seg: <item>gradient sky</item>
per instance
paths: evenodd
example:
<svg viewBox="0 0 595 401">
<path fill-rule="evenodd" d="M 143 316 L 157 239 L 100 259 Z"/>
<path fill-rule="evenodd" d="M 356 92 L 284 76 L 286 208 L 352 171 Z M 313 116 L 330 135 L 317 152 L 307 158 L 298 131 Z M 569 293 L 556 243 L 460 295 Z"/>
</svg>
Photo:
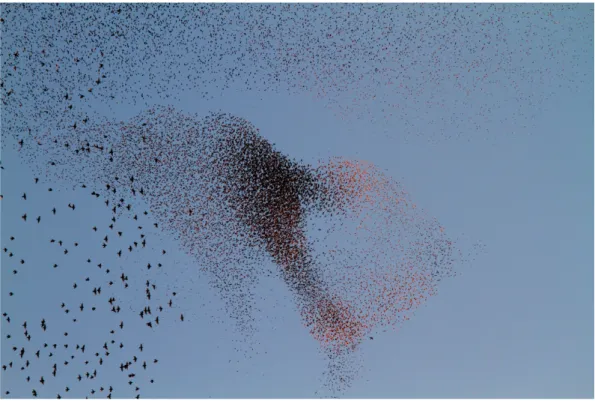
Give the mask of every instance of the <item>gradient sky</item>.
<svg viewBox="0 0 595 401">
<path fill-rule="evenodd" d="M 396 119 L 389 124 L 376 124 L 365 118 L 341 119 L 310 94 L 240 92 L 232 88 L 208 100 L 188 91 L 179 101 L 163 100 L 181 110 L 201 114 L 221 110 L 249 119 L 282 153 L 314 164 L 320 157 L 341 156 L 373 162 L 401 182 L 417 205 L 438 219 L 455 238 L 463 234 L 486 245 L 486 252 L 458 277 L 442 282 L 440 290 L 399 332 L 380 332 L 361 346 L 362 371 L 345 396 L 355 398 L 593 398 L 593 387 L 593 27 L 576 28 L 574 47 L 582 62 L 552 58 L 538 61 L 551 64 L 550 83 L 519 82 L 520 89 L 537 98 L 543 90 L 543 101 L 529 106 L 495 85 L 485 86 L 486 98 L 476 100 L 495 106 L 481 123 L 481 135 L 474 135 L 469 124 L 461 124 L 462 138 L 436 142 L 428 141 L 423 134 L 443 131 L 440 117 L 425 121 L 421 107 L 432 96 L 421 94 L 418 105 L 411 106 L 408 119 L 420 113 L 415 132 Z M 152 229 L 151 249 L 138 260 L 130 256 L 123 262 L 141 268 L 149 260 L 162 260 L 169 269 L 162 278 L 164 286 L 181 288 L 178 308 L 189 317 L 184 324 L 168 321 L 149 336 L 141 329 L 147 352 L 161 361 L 149 374 L 157 383 L 143 386 L 143 397 L 308 398 L 320 390 L 325 364 L 315 342 L 301 325 L 281 281 L 263 280 L 261 291 L 270 293 L 268 302 L 263 303 L 254 352 L 233 351 L 242 338 L 233 332 L 215 291 L 209 288 L 189 257 L 177 248 L 175 242 Z M 10 246 L 16 256 L 10 259 L 2 253 L 2 312 L 9 310 L 13 323 L 2 323 L 2 365 L 16 359 L 5 336 L 8 332 L 22 344 L 21 324 L 24 319 L 38 327 L 41 315 L 52 325 L 65 318 L 58 305 L 64 301 L 79 305 L 71 290 L 73 282 L 81 283 L 86 263 L 71 264 L 75 257 L 116 263 L 116 257 L 106 257 L 90 227 L 109 224 L 110 212 L 98 201 L 79 191 L 47 192 L 48 183 L 33 184 L 33 174 L 8 141 L 2 148 L 2 247 Z M 73 333 L 69 342 L 104 342 L 106 323 L 114 318 L 106 312 Z M 468 119 L 470 102 L 459 92 L 446 90 L 441 96 L 451 103 L 449 121 Z M 7 387 L 13 395 L 29 397 L 31 386 L 25 383 L 21 371 L 2 372 L 2 395 Z M 584 89 L 576 91 L 555 73 L 566 62 L 582 66 Z M 46 238 L 76 239 L 82 245 L 66 258 Z M 121 105 L 111 119 L 130 119 L 145 107 Z M 44 389 L 47 398 L 64 389 L 49 382 Z M 21 222 L 24 211 L 32 218 L 42 214 L 42 224 Z M 102 376 L 107 384 L 120 373 L 105 368 Z M 124 337 L 132 347 L 139 339 L 132 328 Z M 27 260 L 16 277 L 11 272 L 20 257 Z M 593 5 L 578 5 L 575 13 L 593 13 Z M 136 222 L 125 222 L 123 232 L 135 232 Z M 49 212 L 54 205 L 61 205 L 59 216 L 52 217 Z M 52 260 L 63 260 L 58 272 L 50 268 Z M 72 201 L 78 206 L 74 213 L 65 206 Z M 23 191 L 28 193 L 26 204 L 19 198 Z M 169 250 L 167 257 L 159 256 L 161 248 Z M 59 329 L 53 335 L 63 344 Z M 10 244 L 10 235 L 17 237 L 16 243 Z M 50 376 L 50 363 L 43 374 Z M 513 34 L 508 40 L 523 40 Z M 74 375 L 69 387 L 75 390 Z"/>
</svg>

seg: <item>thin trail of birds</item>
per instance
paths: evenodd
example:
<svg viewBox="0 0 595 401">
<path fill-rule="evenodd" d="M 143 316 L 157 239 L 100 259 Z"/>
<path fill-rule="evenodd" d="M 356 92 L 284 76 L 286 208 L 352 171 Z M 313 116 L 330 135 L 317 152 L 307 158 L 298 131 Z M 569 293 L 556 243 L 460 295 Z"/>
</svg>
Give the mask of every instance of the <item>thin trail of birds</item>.
<svg viewBox="0 0 595 401">
<path fill-rule="evenodd" d="M 4 6 L 0 26 L 3 34 L 1 95 L 4 114 L 3 125 L 24 147 L 36 144 L 27 135 L 54 129 L 74 130 L 108 122 L 102 110 L 117 111 L 121 104 L 134 104 L 144 108 L 158 102 L 180 100 L 190 91 L 208 100 L 228 90 L 262 93 L 274 92 L 312 96 L 337 114 L 338 118 L 362 120 L 384 127 L 390 136 L 397 121 L 410 135 L 434 141 L 490 137 L 505 134 L 486 132 L 482 123 L 496 117 L 503 108 L 501 97 L 493 98 L 495 90 L 507 92 L 507 100 L 519 107 L 502 125 L 530 126 L 532 118 L 549 96 L 556 96 L 548 86 L 553 78 L 563 78 L 571 91 L 580 89 L 586 78 L 584 66 L 590 64 L 593 42 L 578 47 L 575 40 L 590 37 L 593 10 L 586 5 L 564 4 L 533 5 L 519 4 L 416 5 L 412 4 L 282 4 L 184 4 L 50 5 L 25 4 Z M 434 122 L 435 134 L 423 130 L 419 120 Z"/>
</svg>

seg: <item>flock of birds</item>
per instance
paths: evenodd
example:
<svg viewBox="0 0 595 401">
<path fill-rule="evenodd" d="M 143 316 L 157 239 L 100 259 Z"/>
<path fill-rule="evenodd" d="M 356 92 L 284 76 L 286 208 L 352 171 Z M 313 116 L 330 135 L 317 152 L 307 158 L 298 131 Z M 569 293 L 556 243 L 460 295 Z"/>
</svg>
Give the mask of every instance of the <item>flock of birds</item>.
<svg viewBox="0 0 595 401">
<path fill-rule="evenodd" d="M 119 369 L 129 388 L 134 391 L 132 396 L 138 399 L 144 386 L 156 382 L 150 374 L 153 365 L 159 362 L 142 343 L 132 344 L 120 338 L 125 329 L 139 330 L 138 320 L 149 329 L 157 329 L 162 322 L 184 321 L 184 315 L 176 306 L 176 291 L 165 291 L 161 297 L 157 279 L 131 283 L 126 270 L 126 263 L 111 267 L 90 257 L 84 258 L 81 253 L 68 250 L 90 248 L 87 237 L 78 242 L 51 237 L 48 242 L 59 249 L 60 260 L 48 261 L 48 266 L 56 272 L 68 265 L 87 264 L 92 270 L 72 276 L 72 299 L 78 298 L 80 302 L 63 302 L 55 307 L 68 319 L 53 319 L 42 317 L 36 322 L 19 320 L 13 311 L 29 299 L 8 287 L 19 283 L 14 280 L 6 280 L 9 265 L 11 276 L 18 277 L 20 272 L 32 269 L 34 274 L 39 275 L 41 266 L 30 266 L 25 255 L 18 253 L 17 249 L 27 248 L 27 244 L 19 244 L 19 238 L 12 234 L 3 248 L 3 293 L 8 293 L 8 301 L 3 302 L 3 350 L 8 341 L 13 355 L 2 354 L 2 370 L 4 375 L 12 370 L 20 371 L 21 379 L 31 386 L 30 397 L 50 398 L 45 388 L 47 383 L 58 380 L 67 383 L 55 397 L 97 397 L 118 398 L 118 390 L 123 386 L 116 383 L 106 383 L 100 373 L 106 369 Z M 108 224 L 87 228 L 100 243 L 103 252 L 111 252 L 121 259 L 123 252 L 138 251 L 147 248 L 147 236 L 140 225 L 137 233 L 119 231 L 115 210 L 122 208 L 132 214 L 132 207 L 119 202 L 111 210 L 113 216 Z M 100 316 L 104 311 L 112 315 L 109 330 L 104 328 L 106 337 L 102 343 L 88 343 L 82 330 Z M 21 217 L 22 224 L 34 224 L 42 227 L 44 223 L 54 225 L 61 214 L 76 211 L 76 203 L 70 203 L 61 207 L 57 205 L 46 209 L 48 216 L 39 215 L 32 221 L 25 212 Z M 30 210 L 29 204 L 36 201 L 35 197 L 45 197 L 39 188 L 34 195 L 25 193 L 20 196 L 22 210 Z M 14 382 L 3 379 L 3 397 L 26 395 L 10 393 Z M 135 211 L 131 217 L 133 221 L 147 220 L 148 212 L 143 211 L 139 218 Z M 127 249 L 116 249 L 127 236 L 130 244 Z M 122 292 L 135 291 L 131 298 L 137 302 L 131 303 Z M 56 315 L 45 308 L 41 308 L 42 314 Z M 90 191 L 93 198 L 100 198 L 99 192 Z M 139 288 L 143 289 L 144 297 L 137 297 Z M 162 262 L 155 261 L 155 268 L 162 268 Z M 41 185 L 39 178 L 34 178 L 35 185 Z M 137 313 L 140 318 L 130 321 Z M 47 192 L 53 192 L 53 187 L 48 187 Z M 145 267 L 150 270 L 151 262 Z"/>
<path fill-rule="evenodd" d="M 515 100 L 536 106 L 541 101 L 525 91 L 522 82 L 543 86 L 555 73 L 577 89 L 581 85 L 582 48 L 569 46 L 576 33 L 592 22 L 592 9 L 577 5 L 365 5 L 115 4 L 13 4 L 1 6 L 2 64 L 0 87 L 3 114 L 2 141 L 11 136 L 22 159 L 55 188 L 68 187 L 86 191 L 111 212 L 110 221 L 89 228 L 99 238 L 102 249 L 120 258 L 147 248 L 146 224 L 173 238 L 184 252 L 192 256 L 224 300 L 226 311 L 243 334 L 254 333 L 255 287 L 263 275 L 275 275 L 287 285 L 304 324 L 329 358 L 330 386 L 339 391 L 349 385 L 356 374 L 349 366 L 350 356 L 382 326 L 399 326 L 434 294 L 443 278 L 457 275 L 453 268 L 470 260 L 477 248 L 465 252 L 440 224 L 417 207 L 400 185 L 372 164 L 336 158 L 308 166 L 278 152 L 248 120 L 224 113 L 184 114 L 171 107 L 154 106 L 156 102 L 181 100 L 189 91 L 208 99 L 225 90 L 312 93 L 344 118 L 359 118 L 391 125 L 397 118 L 409 132 L 418 132 L 416 122 L 442 115 L 440 135 L 473 127 L 491 115 L 489 87 L 507 88 Z M 25 345 L 14 343 L 14 359 L 2 357 L 3 370 L 20 369 L 36 397 L 48 378 L 83 361 L 75 379 L 91 385 L 88 396 L 111 395 L 119 385 L 97 384 L 102 365 L 113 361 L 140 398 L 140 375 L 158 361 L 147 357 L 142 344 L 127 345 L 116 336 L 131 324 L 121 316 L 132 308 L 149 330 L 185 316 L 175 312 L 175 291 L 162 300 L 156 280 L 128 280 L 128 272 L 89 257 L 82 260 L 102 273 L 99 280 L 84 277 L 74 282 L 71 291 L 87 290 L 96 301 L 59 305 L 77 326 L 83 317 L 106 307 L 116 318 L 108 340 L 98 344 L 45 342 L 43 334 L 55 329 L 49 318 L 23 328 Z M 42 226 L 56 214 L 78 211 L 74 201 L 49 208 L 50 216 L 22 209 L 22 223 Z M 15 278 L 27 258 L 11 249 L 12 235 L 2 252 Z M 56 359 L 60 348 L 61 356 L 40 379 L 27 376 L 28 367 L 42 358 Z M 451 91 L 469 103 L 472 117 L 449 114 Z M 85 243 L 49 238 L 67 259 Z M 124 103 L 145 110 L 123 123 L 112 120 Z M 142 304 L 120 302 L 129 290 L 142 291 Z M 134 236 L 118 228 L 123 217 L 138 223 Z M 143 269 L 153 272 L 163 267 L 161 261 L 151 261 Z M 12 313 L 4 312 L 5 325 L 19 320 Z M 277 271 L 264 271 L 268 259 L 277 264 Z M 73 395 L 67 385 L 57 398 Z M 538 60 L 552 58 L 549 68 Z M 23 206 L 32 197 L 22 194 Z M 430 100 L 419 100 L 431 92 Z"/>
</svg>

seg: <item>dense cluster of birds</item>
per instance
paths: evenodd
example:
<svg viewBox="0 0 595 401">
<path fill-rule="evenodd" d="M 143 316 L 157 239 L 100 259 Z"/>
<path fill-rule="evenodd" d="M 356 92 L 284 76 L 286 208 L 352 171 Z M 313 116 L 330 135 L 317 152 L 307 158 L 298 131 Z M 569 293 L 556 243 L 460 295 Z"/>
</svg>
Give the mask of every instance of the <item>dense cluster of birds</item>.
<svg viewBox="0 0 595 401">
<path fill-rule="evenodd" d="M 333 368 L 331 381 L 340 387 L 348 384 L 350 354 L 379 327 L 397 326 L 409 319 L 414 310 L 435 294 L 440 279 L 454 275 L 453 265 L 464 260 L 438 223 L 419 210 L 400 186 L 372 164 L 342 159 L 321 160 L 316 167 L 301 163 L 282 154 L 246 119 L 216 112 L 205 118 L 183 114 L 170 107 L 157 107 L 145 111 L 129 121 L 35 137 L 37 147 L 20 149 L 20 155 L 53 182 L 83 183 L 92 196 L 102 199 L 113 215 L 109 230 L 121 237 L 114 224 L 121 215 L 135 209 L 140 201 L 147 205 L 156 227 L 177 241 L 182 249 L 194 258 L 226 301 L 227 311 L 245 335 L 253 334 L 255 286 L 261 276 L 273 274 L 281 278 L 291 291 L 303 322 L 328 357 Z M 279 267 L 277 271 L 265 271 L 267 257 Z M 142 237 L 127 249 L 144 248 L 146 239 Z M 149 302 L 155 286 L 146 281 L 146 297 Z M 141 318 L 152 314 L 149 306 L 140 312 Z M 105 235 L 102 246 L 107 247 L 110 235 Z M 102 294 L 99 286 L 93 288 L 93 295 Z M 122 284 L 127 287 L 126 275 L 121 273 Z M 160 323 L 156 320 L 145 323 L 150 327 Z"/>
<path fill-rule="evenodd" d="M 245 119 L 220 112 L 204 118 L 153 105 L 194 91 L 207 100 L 226 89 L 297 94 L 311 93 L 344 118 L 365 118 L 390 125 L 397 119 L 411 132 L 418 132 L 417 121 L 443 116 L 438 134 L 446 138 L 489 117 L 494 104 L 486 94 L 494 86 L 534 108 L 542 101 L 520 87 L 522 82 L 545 86 L 552 75 L 565 79 L 570 87 L 581 87 L 583 62 L 591 62 L 580 46 L 570 46 L 576 33 L 592 24 L 592 9 L 583 5 L 391 5 L 345 4 L 341 5 L 139 4 L 10 4 L 1 8 L 2 56 L 0 87 L 3 145 L 10 136 L 20 156 L 36 170 L 35 175 L 53 183 L 46 190 L 74 185 L 105 205 L 112 215 L 109 222 L 91 227 L 103 250 L 120 258 L 147 247 L 146 226 L 153 226 L 177 241 L 181 249 L 193 257 L 225 301 L 227 312 L 246 335 L 253 332 L 255 286 L 263 275 L 276 275 L 289 286 L 304 324 L 330 359 L 331 381 L 340 389 L 350 382 L 348 362 L 361 342 L 371 338 L 379 327 L 402 324 L 435 293 L 442 278 L 456 275 L 454 267 L 469 258 L 440 224 L 417 207 L 399 184 L 372 164 L 335 158 L 309 166 L 280 153 Z M 140 357 L 144 347 L 118 342 L 116 333 L 132 325 L 122 316 L 132 309 L 150 331 L 165 321 L 184 321 L 183 313 L 177 314 L 173 291 L 162 300 L 156 279 L 128 280 L 134 274 L 87 257 L 82 261 L 97 268 L 102 278 L 83 277 L 72 284 L 73 292 L 86 288 L 96 301 L 59 305 L 74 325 L 103 306 L 117 319 L 103 344 L 64 343 L 61 355 L 75 349 L 58 368 L 58 361 L 37 381 L 27 375 L 27 382 L 36 383 L 31 395 L 40 395 L 47 379 L 85 359 L 76 380 L 90 383 L 90 395 L 111 394 L 116 385 L 94 385 L 100 367 L 115 360 L 126 381 L 140 393 L 139 371 L 149 370 L 152 359 Z M 23 327 L 25 345 L 14 345 L 15 361 L 3 355 L 3 369 L 21 369 L 24 375 L 37 358 L 57 358 L 59 345 L 42 339 L 57 326 L 42 316 L 38 325 Z M 62 212 L 78 213 L 76 201 L 41 212 L 19 211 L 23 224 L 43 225 Z M 12 250 L 13 235 L 3 247 L 11 274 L 16 278 L 27 257 Z M 50 238 L 66 259 L 81 254 L 85 241 Z M 146 111 L 125 122 L 115 122 L 107 116 L 125 103 Z M 138 222 L 138 233 L 131 238 L 117 226 L 125 218 Z M 448 113 L 453 102 L 468 102 L 471 118 Z M 142 291 L 143 305 L 130 301 L 125 309 L 120 301 L 130 291 Z M 151 275 L 162 267 L 160 260 L 142 265 Z M 279 269 L 265 272 L 267 260 L 272 260 Z M 19 319 L 4 310 L 6 325 Z M 432 91 L 432 100 L 420 103 L 419 96 Z M 68 386 L 57 397 L 72 395 Z M 26 205 L 32 195 L 19 194 Z M 452 101 L 452 92 L 464 97 Z M 85 349 L 96 357 L 84 358 Z M 50 266 L 60 271 L 58 260 Z"/>
</svg>

